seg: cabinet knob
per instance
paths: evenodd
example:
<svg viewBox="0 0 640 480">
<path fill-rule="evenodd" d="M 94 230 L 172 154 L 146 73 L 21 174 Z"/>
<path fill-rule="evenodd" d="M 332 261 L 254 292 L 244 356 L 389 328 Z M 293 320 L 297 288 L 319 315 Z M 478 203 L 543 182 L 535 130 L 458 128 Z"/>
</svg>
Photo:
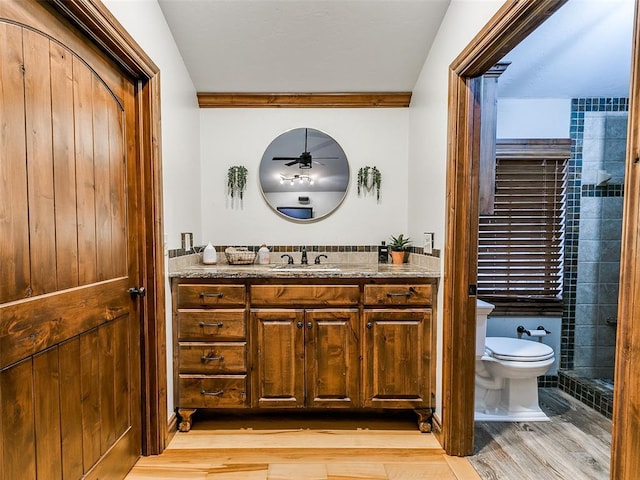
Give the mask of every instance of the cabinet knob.
<svg viewBox="0 0 640 480">
<path fill-rule="evenodd" d="M 303 322 L 297 322 L 297 328 L 301 329 L 302 327 L 303 329 L 304 324 L 303 326 Z"/>
<path fill-rule="evenodd" d="M 372 329 L 373 327 L 373 326 L 372 322 L 367 322 L 366 326 L 368 329 Z"/>
<path fill-rule="evenodd" d="M 312 322 L 308 322 L 307 324 L 307 328 L 310 329 L 314 326 L 313 325 Z"/>
</svg>

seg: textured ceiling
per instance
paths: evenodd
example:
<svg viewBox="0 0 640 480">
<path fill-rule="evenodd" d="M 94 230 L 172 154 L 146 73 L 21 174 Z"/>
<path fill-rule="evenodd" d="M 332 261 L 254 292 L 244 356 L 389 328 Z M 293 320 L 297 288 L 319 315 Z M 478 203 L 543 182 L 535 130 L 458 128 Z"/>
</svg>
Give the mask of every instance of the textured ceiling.
<svg viewBox="0 0 640 480">
<path fill-rule="evenodd" d="M 158 0 L 198 92 L 347 92 L 412 91 L 433 40 L 449 4 L 450 0 Z M 504 59 L 513 62 L 499 80 L 499 97 L 532 97 L 565 98 L 592 96 L 627 96 L 628 92 L 634 0 L 570 0 L 563 7 Z"/>
<path fill-rule="evenodd" d="M 450 0 L 164 0 L 158 0 L 198 92 L 338 92 L 411 91 L 414 86 Z"/>
</svg>

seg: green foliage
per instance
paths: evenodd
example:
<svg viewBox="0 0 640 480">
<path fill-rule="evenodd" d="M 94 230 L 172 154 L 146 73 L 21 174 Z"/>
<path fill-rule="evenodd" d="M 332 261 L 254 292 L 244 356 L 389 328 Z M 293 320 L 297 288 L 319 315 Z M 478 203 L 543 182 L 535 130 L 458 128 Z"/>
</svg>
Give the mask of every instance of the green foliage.
<svg viewBox="0 0 640 480">
<path fill-rule="evenodd" d="M 377 202 L 380 200 L 380 191 L 382 179 L 381 173 L 376 166 L 371 167 L 369 166 L 359 168 L 357 175 L 357 194 L 359 195 L 363 192 L 368 192 L 375 190 Z"/>
<path fill-rule="evenodd" d="M 243 198 L 244 191 L 246 188 L 247 180 L 247 176 L 248 170 L 243 166 L 233 166 L 229 168 L 227 176 L 227 191 L 232 199 L 238 197 L 241 201 Z"/>
<path fill-rule="evenodd" d="M 396 236 L 390 236 L 391 241 L 389 247 L 394 251 L 404 251 L 409 247 L 411 243 L 411 239 L 407 237 L 405 238 L 403 234 Z"/>
</svg>

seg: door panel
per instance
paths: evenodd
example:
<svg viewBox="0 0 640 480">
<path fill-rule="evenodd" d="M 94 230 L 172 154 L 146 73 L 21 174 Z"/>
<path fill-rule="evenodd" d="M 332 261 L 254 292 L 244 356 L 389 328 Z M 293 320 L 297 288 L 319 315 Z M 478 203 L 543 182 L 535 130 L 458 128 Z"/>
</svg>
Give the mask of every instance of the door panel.
<svg viewBox="0 0 640 480">
<path fill-rule="evenodd" d="M 76 196 L 76 170 L 74 152 L 74 129 L 69 127 L 74 125 L 73 58 L 60 44 L 50 42 L 51 91 L 54 171 L 56 260 L 58 290 L 78 286 L 78 262 Z"/>
<path fill-rule="evenodd" d="M 60 411 L 62 462 L 63 479 L 73 479 L 81 477 L 83 470 L 83 460 L 82 456 L 83 446 L 83 426 L 81 414 L 82 407 L 78 410 L 80 403 L 78 399 L 82 399 L 81 373 L 80 338 L 76 337 L 71 340 L 63 343 L 59 348 L 60 382 L 63 387 L 60 391 Z"/>
<path fill-rule="evenodd" d="M 60 408 L 59 397 L 60 389 L 59 374 L 58 349 L 54 348 L 45 351 L 33 357 L 34 407 L 36 450 L 36 467 L 38 478 L 61 479 L 62 466 L 60 435 Z"/>
<path fill-rule="evenodd" d="M 26 154 L 28 177 L 29 241 L 31 271 L 31 295 L 39 295 L 57 290 L 55 228 L 55 199 L 53 183 L 52 130 L 51 97 L 50 83 L 42 79 L 50 79 L 49 58 L 49 38 L 23 28 L 25 103 Z"/>
<path fill-rule="evenodd" d="M 304 406 L 304 331 L 302 327 L 304 318 L 304 311 L 291 309 L 287 310 L 268 309 L 270 310 L 252 310 L 251 315 L 251 324 L 255 330 L 254 343 L 257 347 L 256 368 L 253 375 L 254 380 L 252 397 L 254 406 L 263 407 L 291 407 Z"/>
<path fill-rule="evenodd" d="M 0 122 L 4 133 L 0 137 L 0 220 L 0 265 L 0 303 L 13 299 L 27 297 L 29 286 L 29 252 L 28 245 L 29 235 L 27 189 L 26 150 L 25 129 L 24 88 L 22 72 L 22 29 L 16 26 L 0 22 L 0 50 L 3 54 L 0 66 Z"/>
<path fill-rule="evenodd" d="M 117 68 L 97 59 L 93 46 L 74 44 L 73 51 L 60 42 L 28 26 L 55 22 L 48 9 L 36 2 L 11 2 L 0 5 L 0 14 L 10 11 L 27 23 L 0 18 L 0 124 L 4 125 L 0 141 L 0 318 L 0 478 L 122 478 L 141 452 L 140 313 L 127 288 L 140 284 L 138 261 L 139 224 L 136 151 L 134 85 Z M 74 35 L 62 28 L 54 34 L 69 40 Z"/>
<path fill-rule="evenodd" d="M 357 333 L 358 310 L 339 309 L 341 310 L 320 309 L 305 311 L 306 330 L 305 335 L 306 348 L 305 349 L 307 401 L 307 407 L 341 407 L 348 408 L 359 407 L 359 367 Z"/>
<path fill-rule="evenodd" d="M 32 377 L 32 360 L 28 359 L 17 364 L 8 370 L 0 372 L 1 414 L 1 419 L 3 438 L 0 444 L 3 451 L 3 460 L 0 478 L 7 479 L 35 479 L 36 473 L 36 458 L 35 449 L 33 388 Z"/>
<path fill-rule="evenodd" d="M 95 463 L 99 460 L 101 452 L 100 443 L 101 430 L 99 364 L 99 356 L 95 354 L 99 349 L 99 338 L 98 331 L 94 329 L 80 336 L 80 357 L 81 395 L 82 401 L 80 408 L 82 423 L 82 435 L 83 471 L 87 471 Z"/>
<path fill-rule="evenodd" d="M 77 201 L 77 231 L 79 284 L 83 285 L 96 281 L 97 277 L 96 253 L 97 249 L 96 240 L 95 186 L 93 162 L 93 123 L 92 76 L 90 71 L 84 67 L 80 60 L 74 57 L 73 62 L 74 88 L 74 118 L 76 175 Z"/>
<path fill-rule="evenodd" d="M 414 309 L 396 310 L 383 309 L 379 310 L 364 310 L 365 332 L 365 355 L 363 369 L 366 376 L 364 388 L 364 406 L 369 407 L 385 408 L 430 407 L 430 391 L 431 381 L 430 377 L 431 311 L 427 309 Z"/>
</svg>

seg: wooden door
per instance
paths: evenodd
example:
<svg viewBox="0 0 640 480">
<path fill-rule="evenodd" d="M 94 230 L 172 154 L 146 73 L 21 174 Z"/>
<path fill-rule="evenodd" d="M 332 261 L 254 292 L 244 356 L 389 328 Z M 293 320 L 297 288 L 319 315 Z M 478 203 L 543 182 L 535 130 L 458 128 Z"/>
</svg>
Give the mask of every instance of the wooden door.
<svg viewBox="0 0 640 480">
<path fill-rule="evenodd" d="M 301 407 L 305 405 L 304 390 L 304 309 L 256 309 L 251 311 L 251 323 L 254 333 L 252 342 L 256 351 L 255 365 L 252 375 L 252 403 L 254 407 Z"/>
<path fill-rule="evenodd" d="M 340 408 L 359 407 L 359 385 L 360 387 L 358 340 L 358 309 L 313 309 L 305 311 L 305 345 L 306 403 L 307 407 Z"/>
<path fill-rule="evenodd" d="M 365 376 L 364 383 L 364 406 L 379 408 L 405 408 L 432 407 L 430 395 L 431 376 L 430 362 L 435 360 L 430 358 L 431 338 L 431 309 L 381 309 L 364 311 L 364 352 L 363 371 Z"/>
<path fill-rule="evenodd" d="M 0 16 L 0 200 L 0 479 L 122 478 L 141 454 L 140 311 L 127 289 L 139 285 L 136 200 L 135 112 L 132 82 L 67 30 L 41 31 L 40 27 L 53 21 L 50 12 L 32 3 L 2 2 Z"/>
</svg>

